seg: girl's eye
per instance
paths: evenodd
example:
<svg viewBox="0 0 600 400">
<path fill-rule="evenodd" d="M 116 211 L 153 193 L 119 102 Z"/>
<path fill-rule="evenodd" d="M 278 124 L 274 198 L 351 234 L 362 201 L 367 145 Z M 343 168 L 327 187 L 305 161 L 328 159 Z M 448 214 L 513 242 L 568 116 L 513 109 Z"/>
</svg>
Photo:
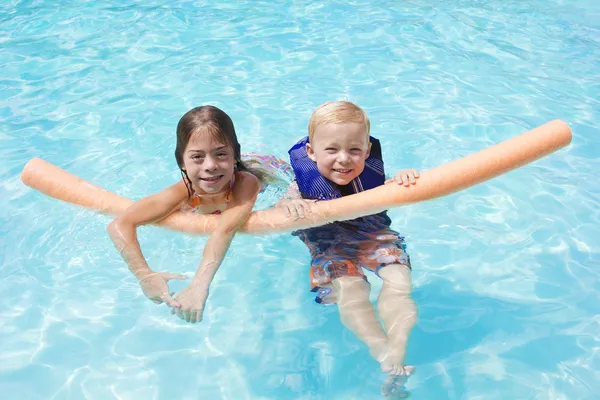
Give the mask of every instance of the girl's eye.
<svg viewBox="0 0 600 400">
<path fill-rule="evenodd" d="M 227 153 L 219 153 L 218 152 L 217 157 L 223 158 L 221 157 L 226 157 L 227 155 Z"/>
<path fill-rule="evenodd" d="M 205 157 L 203 157 L 199 155 L 194 155 L 190 158 L 193 160 L 200 160 L 204 158 Z"/>
</svg>

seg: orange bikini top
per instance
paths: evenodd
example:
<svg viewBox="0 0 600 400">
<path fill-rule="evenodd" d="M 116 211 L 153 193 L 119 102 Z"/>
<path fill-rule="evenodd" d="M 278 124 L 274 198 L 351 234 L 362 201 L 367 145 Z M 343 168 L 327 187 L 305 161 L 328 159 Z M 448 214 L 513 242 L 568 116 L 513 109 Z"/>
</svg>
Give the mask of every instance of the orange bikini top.
<svg viewBox="0 0 600 400">
<path fill-rule="evenodd" d="M 188 202 L 188 206 L 193 209 L 200 206 L 202 203 L 201 196 L 197 195 L 199 194 L 194 193 L 192 197 Z M 233 176 L 230 182 L 229 187 L 225 195 L 225 199 L 226 205 L 228 205 L 230 201 L 231 197 L 232 189 L 234 181 L 234 177 Z M 210 214 L 219 214 L 223 213 L 219 210 L 217 210 Z"/>
</svg>

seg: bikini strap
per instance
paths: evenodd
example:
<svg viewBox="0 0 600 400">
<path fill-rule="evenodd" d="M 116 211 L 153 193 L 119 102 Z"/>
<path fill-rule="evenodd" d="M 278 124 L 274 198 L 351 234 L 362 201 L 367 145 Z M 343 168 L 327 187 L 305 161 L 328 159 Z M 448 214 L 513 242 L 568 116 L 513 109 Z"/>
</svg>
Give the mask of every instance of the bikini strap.
<svg viewBox="0 0 600 400">
<path fill-rule="evenodd" d="M 231 198 L 232 190 L 235 180 L 235 171 L 229 183 L 229 188 L 225 196 L 226 205 L 227 204 L 229 203 Z"/>
<path fill-rule="evenodd" d="M 234 184 L 235 178 L 235 172 L 230 181 L 229 186 L 229 187 L 225 195 L 225 201 L 227 205 L 230 202 L 232 190 Z M 192 203 L 194 207 L 199 206 L 202 202 L 201 196 L 194 192 L 193 195 L 192 199 L 190 203 Z"/>
</svg>

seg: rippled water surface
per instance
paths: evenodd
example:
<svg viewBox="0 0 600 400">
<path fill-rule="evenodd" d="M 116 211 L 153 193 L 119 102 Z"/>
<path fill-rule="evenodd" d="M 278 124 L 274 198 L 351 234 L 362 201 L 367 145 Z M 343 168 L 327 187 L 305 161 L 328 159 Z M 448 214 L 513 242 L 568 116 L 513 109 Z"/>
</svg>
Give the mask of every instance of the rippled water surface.
<svg viewBox="0 0 600 400">
<path fill-rule="evenodd" d="M 5 1 L 0 4 L 0 388 L 4 399 L 377 399 L 383 376 L 363 346 L 340 323 L 335 309 L 317 306 L 308 292 L 308 254 L 301 241 L 288 235 L 238 236 L 215 280 L 202 325 L 188 326 L 145 299 L 105 233 L 108 218 L 40 195 L 22 184 L 18 175 L 29 158 L 40 157 L 101 186 L 133 199 L 158 191 L 179 178 L 173 154 L 176 122 L 186 110 L 201 104 L 216 104 L 232 116 L 245 151 L 269 152 L 285 158 L 287 149 L 305 133 L 310 112 L 324 100 L 349 99 L 362 105 L 372 118 L 372 134 L 382 140 L 387 171 L 410 167 L 426 170 L 482 149 L 556 118 L 567 121 L 575 133 L 572 145 L 540 161 L 463 192 L 427 203 L 391 210 L 395 229 L 405 233 L 414 268 L 414 293 L 421 315 L 409 342 L 408 361 L 418 369 L 407 385 L 414 399 L 594 399 L 600 390 L 600 223 L 600 135 L 600 4 L 596 0 L 502 1 L 238 1 Z M 139 235 L 152 268 L 191 274 L 197 266 L 205 240 L 147 226 Z M 381 285 L 371 274 L 374 299 Z"/>
</svg>

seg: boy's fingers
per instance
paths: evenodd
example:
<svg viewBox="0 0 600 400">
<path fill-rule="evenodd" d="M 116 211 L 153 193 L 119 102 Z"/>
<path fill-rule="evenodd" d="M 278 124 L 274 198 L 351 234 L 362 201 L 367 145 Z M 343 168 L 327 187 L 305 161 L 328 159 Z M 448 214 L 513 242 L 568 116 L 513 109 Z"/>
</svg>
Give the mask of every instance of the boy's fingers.
<svg viewBox="0 0 600 400">
<path fill-rule="evenodd" d="M 295 220 L 298 219 L 298 215 L 296 207 L 293 204 L 290 208 L 291 217 Z"/>
<path fill-rule="evenodd" d="M 303 202 L 304 206 L 303 206 L 306 213 L 310 213 L 312 212 L 310 203 L 309 203 L 305 201 Z"/>
<path fill-rule="evenodd" d="M 403 175 L 403 180 L 404 186 L 407 186 L 407 188 L 410 184 L 409 174 L 408 173 Z"/>
<path fill-rule="evenodd" d="M 406 185 L 407 182 L 408 184 L 408 178 L 407 180 L 406 174 L 402 174 L 404 175 L 397 175 L 395 179 L 397 184 L 402 184 Z"/>
<path fill-rule="evenodd" d="M 308 205 L 306 203 L 302 202 L 298 204 L 298 213 L 300 218 L 304 218 L 307 211 L 307 209 Z"/>
</svg>

